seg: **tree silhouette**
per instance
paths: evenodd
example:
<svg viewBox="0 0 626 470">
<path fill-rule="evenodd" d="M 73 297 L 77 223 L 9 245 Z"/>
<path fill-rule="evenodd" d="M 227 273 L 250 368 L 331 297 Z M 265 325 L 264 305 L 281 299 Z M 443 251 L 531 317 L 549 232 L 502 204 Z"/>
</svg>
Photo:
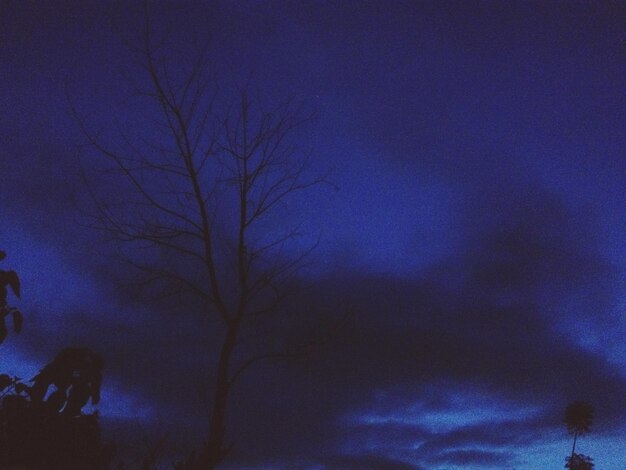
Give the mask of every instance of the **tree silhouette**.
<svg viewBox="0 0 626 470">
<path fill-rule="evenodd" d="M 578 436 L 582 435 L 589 432 L 593 421 L 594 411 L 593 407 L 590 403 L 582 401 L 575 401 L 566 406 L 564 419 L 568 432 L 574 436 L 573 444 L 571 453 L 570 460 L 574 462 L 575 448 Z"/>
<path fill-rule="evenodd" d="M 156 107 L 151 119 L 160 119 L 157 130 L 146 136 L 121 134 L 120 143 L 103 142 L 98 134 L 91 131 L 75 109 L 74 114 L 91 148 L 109 161 L 110 169 L 126 180 L 128 189 L 121 204 L 92 191 L 94 206 L 94 226 L 106 232 L 115 240 L 158 250 L 158 260 L 136 256 L 136 249 L 127 256 L 127 261 L 146 275 L 146 282 L 159 283 L 162 289 L 196 296 L 202 304 L 201 315 L 217 319 L 222 328 L 221 348 L 212 360 L 216 366 L 206 446 L 198 456 L 199 468 L 213 468 L 223 461 L 233 444 L 226 443 L 226 414 L 231 390 L 241 374 L 254 364 L 265 359 L 291 357 L 309 349 L 315 341 L 296 347 L 257 352 L 233 365 L 233 358 L 243 328 L 276 311 L 285 295 L 285 283 L 299 266 L 309 248 L 292 257 L 284 256 L 283 248 L 300 234 L 293 226 L 277 232 L 276 220 L 268 218 L 293 194 L 324 181 L 323 177 L 309 177 L 308 158 L 296 152 L 292 135 L 309 117 L 291 99 L 269 106 L 247 87 L 240 89 L 232 105 L 218 107 L 209 76 L 206 57 L 201 52 L 188 71 L 169 68 L 162 48 L 153 45 L 149 11 L 146 7 L 146 29 L 139 59 L 151 85 L 140 93 Z"/>
</svg>

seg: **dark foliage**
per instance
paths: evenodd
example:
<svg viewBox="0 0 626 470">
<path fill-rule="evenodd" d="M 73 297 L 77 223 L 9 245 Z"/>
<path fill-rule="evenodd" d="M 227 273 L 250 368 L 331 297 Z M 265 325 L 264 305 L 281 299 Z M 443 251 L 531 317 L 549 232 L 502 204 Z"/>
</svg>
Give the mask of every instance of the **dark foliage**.
<svg viewBox="0 0 626 470">
<path fill-rule="evenodd" d="M 593 422 L 594 410 L 592 404 L 582 401 L 578 401 L 571 403 L 566 407 L 564 421 L 569 432 L 574 435 L 581 435 L 589 432 Z"/>
<path fill-rule="evenodd" d="M 12 316 L 14 331 L 19 334 L 22 329 L 22 324 L 23 320 L 21 312 L 17 309 L 8 305 L 7 300 L 9 288 L 13 291 L 14 295 L 19 299 L 21 294 L 19 277 L 15 271 L 6 271 L 0 270 L 0 343 L 2 343 L 8 334 L 8 329 L 6 323 L 6 317 Z M 6 253 L 0 250 L 0 261 L 4 260 Z"/>
<path fill-rule="evenodd" d="M 81 415 L 81 410 L 88 398 L 99 395 L 99 379 L 97 383 L 97 393 L 94 384 L 94 368 L 78 361 L 68 366 L 68 351 L 81 351 L 90 358 L 99 357 L 87 350 L 67 349 L 61 352 L 54 361 L 46 366 L 35 379 L 35 384 L 30 388 L 17 377 L 12 378 L 5 374 L 0 375 L 0 391 L 4 392 L 0 412 L 0 468 L 17 468 L 61 470 L 107 469 L 114 453 L 113 446 L 103 446 L 97 413 Z M 54 385 L 58 388 L 46 398 L 45 395 L 49 385 Z M 100 361 L 95 375 L 99 378 Z M 69 357 L 77 358 L 77 354 L 69 354 Z"/>
<path fill-rule="evenodd" d="M 45 397 L 50 386 L 54 385 L 56 389 L 46 400 L 47 405 L 67 415 L 76 416 L 80 415 L 81 410 L 91 398 L 93 404 L 97 404 L 100 398 L 101 372 L 103 362 L 100 356 L 85 348 L 64 348 L 51 363 L 45 366 L 35 378 L 33 387 L 29 391 L 31 398 L 34 402 L 41 402 Z"/>
<path fill-rule="evenodd" d="M 583 454 L 576 454 L 576 453 L 566 458 L 565 468 L 572 470 L 591 470 L 594 468 L 593 459 L 590 457 Z"/>
</svg>

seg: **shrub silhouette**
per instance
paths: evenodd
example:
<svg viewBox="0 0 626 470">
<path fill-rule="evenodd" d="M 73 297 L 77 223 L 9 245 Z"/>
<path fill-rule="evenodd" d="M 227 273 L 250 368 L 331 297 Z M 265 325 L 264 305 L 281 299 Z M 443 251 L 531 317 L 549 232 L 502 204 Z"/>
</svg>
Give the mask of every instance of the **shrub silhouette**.
<svg viewBox="0 0 626 470">
<path fill-rule="evenodd" d="M 103 446 L 97 413 L 81 414 L 81 410 L 91 396 L 94 404 L 99 398 L 101 358 L 85 348 L 66 348 L 35 377 L 33 386 L 29 387 L 17 377 L 12 378 L 5 374 L 0 375 L 0 391 L 4 391 L 0 413 L 0 468 L 19 468 L 55 470 L 96 470 L 108 468 L 114 452 L 111 446 Z M 45 395 L 51 384 L 58 388 L 46 399 Z"/>
<path fill-rule="evenodd" d="M 103 366 L 103 361 L 100 356 L 85 348 L 64 348 L 50 364 L 46 365 L 34 379 L 34 384 L 29 393 L 33 402 L 42 402 L 50 386 L 54 385 L 57 389 L 47 398 L 46 403 L 57 411 L 62 411 L 65 415 L 78 416 L 90 397 L 93 404 L 97 404 L 100 399 L 101 373 Z"/>
</svg>

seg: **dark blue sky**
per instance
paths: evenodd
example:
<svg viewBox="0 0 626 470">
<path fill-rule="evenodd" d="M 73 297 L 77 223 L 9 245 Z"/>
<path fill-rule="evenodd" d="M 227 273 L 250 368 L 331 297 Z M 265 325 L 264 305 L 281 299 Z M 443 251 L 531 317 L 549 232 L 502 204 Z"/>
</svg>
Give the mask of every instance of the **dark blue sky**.
<svg viewBox="0 0 626 470">
<path fill-rule="evenodd" d="M 335 468 L 502 469 L 561 468 L 570 445 L 561 417 L 566 403 L 576 399 L 590 400 L 598 411 L 592 435 L 580 440 L 580 451 L 593 456 L 599 469 L 623 469 L 626 401 L 625 323 L 626 213 L 626 8 L 619 3 L 545 2 L 252 2 L 163 2 L 154 10 L 156 28 L 168 32 L 173 57 L 190 58 L 189 37 L 211 38 L 211 65 L 224 92 L 250 75 L 269 101 L 293 94 L 315 112 L 317 118 L 298 135 L 300 147 L 311 151 L 315 171 L 331 170 L 336 189 L 321 187 L 292 200 L 280 220 L 297 223 L 319 244 L 299 282 L 306 287 L 285 306 L 296 319 L 349 304 L 357 314 L 349 328 L 316 355 L 296 361 L 258 367 L 241 382 L 231 414 L 231 433 L 237 445 L 232 464 Z M 148 132 L 150 113 L 132 97 L 132 84 L 146 81 L 125 44 L 136 43 L 142 22 L 141 8 L 133 2 L 8 2 L 0 16 L 0 190 L 3 202 L 0 241 L 8 255 L 3 265 L 20 271 L 23 287 L 24 332 L 1 344 L 5 367 L 32 374 L 66 344 L 83 344 L 101 352 L 107 361 L 101 413 L 111 426 L 138 426 L 196 439 L 193 430 L 203 428 L 197 410 L 202 401 L 199 357 L 212 344 L 194 317 L 173 313 L 173 306 L 139 301 L 120 285 L 134 275 L 115 260 L 115 249 L 90 228 L 80 210 L 87 196 L 79 171 L 97 166 L 69 112 L 69 99 L 90 124 L 114 140 L 117 127 Z M 104 180 L 96 182 L 101 191 L 117 191 Z"/>
</svg>

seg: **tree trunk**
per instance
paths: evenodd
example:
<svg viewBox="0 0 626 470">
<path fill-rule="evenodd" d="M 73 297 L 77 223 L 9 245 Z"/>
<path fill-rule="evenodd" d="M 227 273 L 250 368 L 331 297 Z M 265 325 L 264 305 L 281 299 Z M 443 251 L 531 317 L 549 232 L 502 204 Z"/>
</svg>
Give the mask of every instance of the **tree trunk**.
<svg viewBox="0 0 626 470">
<path fill-rule="evenodd" d="M 215 395 L 210 420 L 209 435 L 204 458 L 201 459 L 202 469 L 214 469 L 223 461 L 230 449 L 229 446 L 225 446 L 225 421 L 228 397 L 230 385 L 229 382 L 229 367 L 232 354 L 236 343 L 239 326 L 239 321 L 234 321 L 229 324 L 219 357 L 216 379 Z"/>
<path fill-rule="evenodd" d="M 571 456 L 570 459 L 573 459 L 575 451 L 575 447 L 577 438 L 578 432 L 575 432 Z"/>
</svg>

